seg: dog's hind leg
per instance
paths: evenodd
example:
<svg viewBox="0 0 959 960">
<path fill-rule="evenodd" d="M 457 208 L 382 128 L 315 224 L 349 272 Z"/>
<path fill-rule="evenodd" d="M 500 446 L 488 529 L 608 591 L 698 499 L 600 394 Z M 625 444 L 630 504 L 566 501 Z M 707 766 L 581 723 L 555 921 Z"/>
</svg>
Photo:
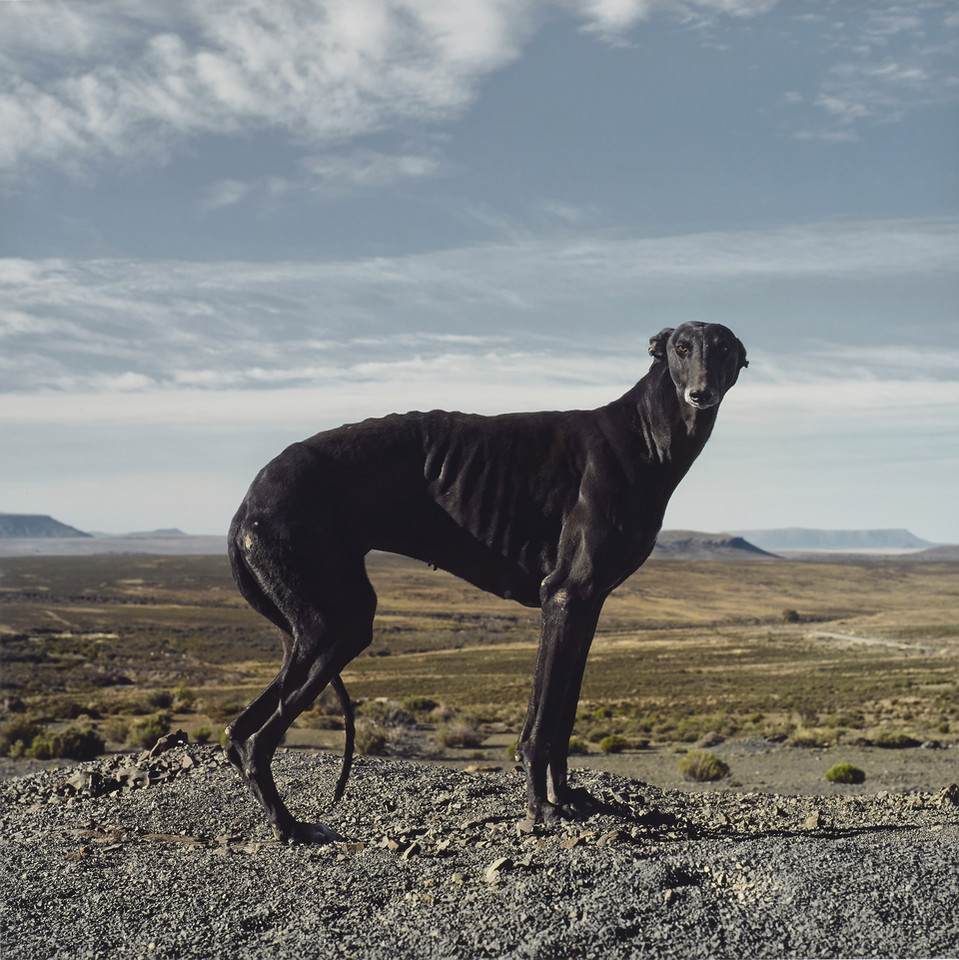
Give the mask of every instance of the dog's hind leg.
<svg viewBox="0 0 959 960">
<path fill-rule="evenodd" d="M 278 839 L 305 842 L 322 842 L 336 838 L 336 833 L 322 825 L 297 822 L 280 797 L 271 772 L 271 759 L 285 732 L 300 713 L 310 705 L 328 683 L 333 683 L 342 703 L 346 692 L 338 678 L 343 668 L 371 642 L 376 599 L 361 559 L 348 560 L 327 550 L 311 550 L 312 556 L 293 557 L 288 543 L 278 557 L 261 541 L 256 545 L 260 561 L 268 551 L 271 563 L 262 565 L 271 575 L 261 577 L 264 589 L 291 625 L 283 662 L 277 677 L 228 728 L 228 756 L 241 772 L 266 813 Z M 341 773 L 335 796 L 340 794 L 346 778 Z M 251 568 L 257 569 L 257 560 L 250 559 Z M 309 571 L 308 583 L 302 572 Z"/>
</svg>

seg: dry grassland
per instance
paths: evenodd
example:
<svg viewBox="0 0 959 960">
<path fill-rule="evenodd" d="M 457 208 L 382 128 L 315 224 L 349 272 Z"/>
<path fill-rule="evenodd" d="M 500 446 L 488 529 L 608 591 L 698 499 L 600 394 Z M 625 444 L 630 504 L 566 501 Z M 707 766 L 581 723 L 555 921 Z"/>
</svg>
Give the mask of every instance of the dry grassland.
<svg viewBox="0 0 959 960">
<path fill-rule="evenodd" d="M 653 560 L 609 598 L 587 668 L 576 736 L 593 748 L 604 736 L 619 733 L 632 744 L 692 742 L 705 734 L 780 736 L 799 744 L 959 739 L 959 564 L 882 560 L 847 562 L 758 561 L 717 563 Z M 97 556 L 0 559 L 0 630 L 5 720 L 25 716 L 52 725 L 72 723 L 95 728 L 112 746 L 121 745 L 123 726 L 151 713 L 192 732 L 208 728 L 213 734 L 274 676 L 281 652 L 275 631 L 237 595 L 224 557 Z M 380 598 L 375 645 L 343 674 L 354 700 L 407 699 L 406 713 L 434 735 L 454 722 L 473 730 L 475 739 L 517 730 L 525 708 L 538 631 L 538 612 L 490 597 L 441 572 L 401 558 L 375 554 L 368 565 Z M 320 705 L 297 725 L 336 745 L 336 720 Z M 359 706 L 385 723 L 382 707 Z"/>
</svg>

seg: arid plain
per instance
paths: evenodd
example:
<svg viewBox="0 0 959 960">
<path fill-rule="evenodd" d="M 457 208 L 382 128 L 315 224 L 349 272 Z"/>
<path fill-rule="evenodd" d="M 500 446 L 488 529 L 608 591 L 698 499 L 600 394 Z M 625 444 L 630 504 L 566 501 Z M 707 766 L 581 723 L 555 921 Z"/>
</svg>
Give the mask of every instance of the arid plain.
<svg viewBox="0 0 959 960">
<path fill-rule="evenodd" d="M 608 600 L 587 669 L 570 761 L 672 786 L 682 784 L 675 760 L 698 743 L 728 760 L 731 775 L 712 787 L 825 793 L 822 773 L 835 759 L 856 762 L 868 775 L 858 790 L 938 788 L 959 777 L 953 747 L 959 739 L 959 563 L 892 559 L 702 561 L 653 559 Z M 194 738 L 217 740 L 223 727 L 276 673 L 281 650 L 276 631 L 250 610 L 236 592 L 223 556 L 20 557 L 0 559 L 4 731 L 83 729 L 102 739 L 106 750 L 135 749 L 156 730 L 183 728 Z M 538 632 L 537 612 L 481 593 L 454 578 L 403 558 L 373 554 L 368 567 L 379 596 L 375 644 L 343 674 L 358 711 L 361 750 L 457 764 L 505 765 L 524 713 Z M 288 748 L 340 750 L 344 734 L 335 707 L 322 699 L 289 731 Z M 3 765 L 8 775 L 31 763 L 26 742 Z"/>
</svg>

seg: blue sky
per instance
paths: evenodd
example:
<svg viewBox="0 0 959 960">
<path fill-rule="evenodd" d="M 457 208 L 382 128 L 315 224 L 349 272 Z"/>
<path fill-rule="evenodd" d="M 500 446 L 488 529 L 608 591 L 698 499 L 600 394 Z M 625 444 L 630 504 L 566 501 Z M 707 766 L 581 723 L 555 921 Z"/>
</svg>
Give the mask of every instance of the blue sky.
<svg viewBox="0 0 959 960">
<path fill-rule="evenodd" d="M 671 502 L 665 525 L 712 531 L 780 526 L 905 527 L 935 542 L 959 542 L 959 150 L 959 4 L 844 0 L 469 0 L 378 0 L 14 1 L 0 10 L 0 511 L 52 514 L 80 528 L 116 531 L 174 526 L 196 533 L 222 532 L 255 471 L 287 443 L 338 423 L 399 410 L 441 407 L 482 412 L 595 406 L 619 396 L 648 369 L 647 338 L 686 319 L 725 322 L 748 345 L 750 366 L 724 404 L 712 441 Z"/>
</svg>

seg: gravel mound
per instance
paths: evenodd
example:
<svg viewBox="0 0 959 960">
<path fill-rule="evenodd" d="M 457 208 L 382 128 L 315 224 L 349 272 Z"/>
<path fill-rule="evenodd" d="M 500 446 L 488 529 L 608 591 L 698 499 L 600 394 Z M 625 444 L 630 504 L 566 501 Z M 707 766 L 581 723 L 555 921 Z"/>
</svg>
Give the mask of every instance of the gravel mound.
<svg viewBox="0 0 959 960">
<path fill-rule="evenodd" d="M 4 958 L 172 957 L 534 958 L 721 957 L 956 957 L 959 953 L 959 786 L 934 793 L 814 797 L 668 791 L 606 772 L 576 771 L 576 781 L 609 806 L 587 821 L 547 828 L 522 825 L 524 779 L 519 770 L 452 771 L 420 763 L 358 758 L 344 801 L 327 810 L 340 758 L 280 751 L 273 765 L 278 785 L 298 816 L 330 822 L 347 840 L 314 848 L 277 843 L 219 747 L 178 744 L 152 756 L 120 755 L 55 771 L 42 771 L 0 783 Z"/>
</svg>

